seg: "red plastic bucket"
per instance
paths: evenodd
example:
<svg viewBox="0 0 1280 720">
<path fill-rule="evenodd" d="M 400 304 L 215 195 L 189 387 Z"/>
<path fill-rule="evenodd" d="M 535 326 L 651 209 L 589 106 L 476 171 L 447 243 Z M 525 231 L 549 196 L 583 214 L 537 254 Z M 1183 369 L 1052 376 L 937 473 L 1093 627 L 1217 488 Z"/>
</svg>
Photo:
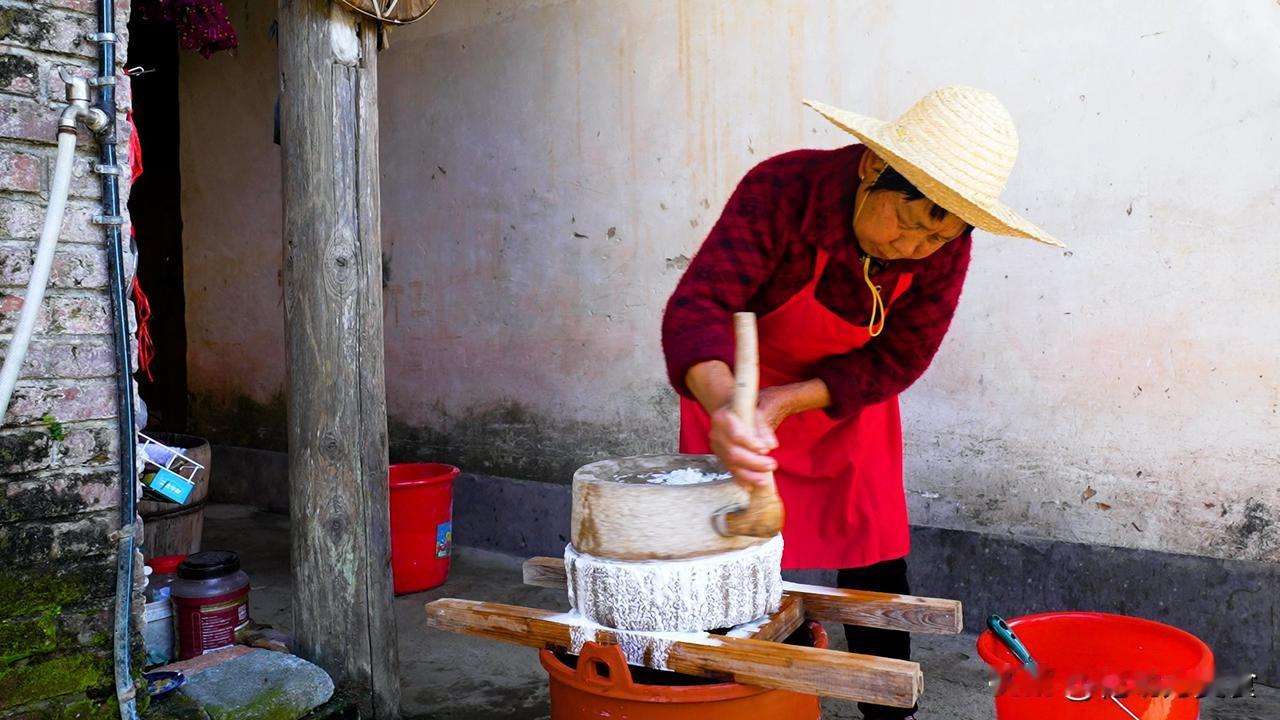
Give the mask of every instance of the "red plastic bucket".
<svg viewBox="0 0 1280 720">
<path fill-rule="evenodd" d="M 389 469 L 391 549 L 394 593 L 401 594 L 422 591 L 444 583 L 448 575 L 452 544 L 452 515 L 453 481 L 460 473 L 459 469 L 451 465 L 436 463 L 408 463 L 391 465 Z"/>
<path fill-rule="evenodd" d="M 1149 720 L 1195 720 L 1199 714 L 1198 695 L 1212 684 L 1214 669 L 1213 654 L 1205 643 L 1181 629 L 1144 619 L 1098 613 L 1070 612 L 1027 616 L 1007 621 L 1038 664 L 1039 674 L 1033 678 L 989 629 L 978 638 L 977 653 L 1003 678 L 995 699 L 996 717 L 1000 720 L 1131 720 L 1131 716 Z M 1157 697 L 1158 692 L 1169 690 L 1176 694 L 1171 697 Z"/>
<path fill-rule="evenodd" d="M 601 718 L 629 718 L 633 720 L 742 720 L 749 718 L 800 720 L 819 720 L 821 712 L 819 697 L 788 691 L 752 687 L 730 682 L 715 682 L 679 674 L 629 666 L 618 646 L 586 642 L 578 656 L 559 654 L 546 650 L 540 651 L 540 662 L 549 674 L 551 720 L 581 720 Z M 820 624 L 810 621 L 787 641 L 825 649 L 828 644 L 827 634 Z"/>
</svg>

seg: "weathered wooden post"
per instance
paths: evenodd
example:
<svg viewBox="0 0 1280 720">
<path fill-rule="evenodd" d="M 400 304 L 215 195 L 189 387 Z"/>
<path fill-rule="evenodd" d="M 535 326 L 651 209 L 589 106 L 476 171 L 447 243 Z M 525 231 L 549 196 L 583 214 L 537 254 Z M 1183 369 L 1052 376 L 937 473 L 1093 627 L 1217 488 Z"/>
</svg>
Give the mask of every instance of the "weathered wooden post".
<svg viewBox="0 0 1280 720">
<path fill-rule="evenodd" d="M 314 661 L 358 692 L 364 715 L 390 719 L 399 713 L 399 680 L 391 585 L 380 245 L 376 47 L 376 23 L 330 0 L 279 0 L 279 49 L 284 197 L 285 292 L 288 369 L 289 471 L 292 537 L 293 619 L 299 654 Z"/>
</svg>

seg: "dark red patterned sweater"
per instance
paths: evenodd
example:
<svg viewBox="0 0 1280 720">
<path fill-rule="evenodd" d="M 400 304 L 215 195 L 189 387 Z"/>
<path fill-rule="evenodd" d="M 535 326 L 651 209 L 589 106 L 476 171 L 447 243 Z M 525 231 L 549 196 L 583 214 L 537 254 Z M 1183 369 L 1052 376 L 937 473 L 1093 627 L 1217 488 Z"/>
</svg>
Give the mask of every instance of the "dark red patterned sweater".
<svg viewBox="0 0 1280 720">
<path fill-rule="evenodd" d="M 854 145 L 834 150 L 798 150 L 770 158 L 749 171 L 733 193 L 722 214 L 687 269 L 667 305 L 662 324 L 662 341 L 671 383 L 680 394 L 691 397 L 683 378 L 693 364 L 716 358 L 733 365 L 732 312 L 747 310 L 763 315 L 781 306 L 811 279 L 818 247 L 829 251 L 831 258 L 816 291 L 819 302 L 849 322 L 867 325 L 873 300 L 864 282 L 852 226 L 853 201 L 857 185 L 857 166 L 865 147 Z M 875 283 L 893 288 L 899 273 L 913 273 L 911 287 L 891 306 L 884 331 L 863 348 L 821 362 L 815 373 L 827 384 L 833 403 L 826 411 L 834 417 L 845 417 L 865 406 L 896 396 L 917 380 L 928 367 L 951 322 L 970 260 L 971 238 L 967 233 L 921 261 L 895 260 L 872 272 Z"/>
</svg>

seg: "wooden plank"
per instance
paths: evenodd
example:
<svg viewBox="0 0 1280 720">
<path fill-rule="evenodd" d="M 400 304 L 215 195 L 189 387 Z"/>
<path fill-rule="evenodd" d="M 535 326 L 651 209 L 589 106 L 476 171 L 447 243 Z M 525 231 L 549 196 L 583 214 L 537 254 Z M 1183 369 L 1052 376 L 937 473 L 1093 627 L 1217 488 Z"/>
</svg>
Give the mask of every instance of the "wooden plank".
<svg viewBox="0 0 1280 720">
<path fill-rule="evenodd" d="M 783 642 L 805 622 L 803 601 L 795 596 L 783 595 L 778 611 L 770 615 L 766 621 L 760 624 L 748 623 L 731 629 L 725 634 L 729 637 L 746 638 L 775 642 Z"/>
<path fill-rule="evenodd" d="M 663 633 L 662 654 L 646 652 L 646 665 L 690 675 L 730 680 L 744 684 L 898 707 L 914 706 L 923 688 L 923 676 L 917 663 L 759 640 L 690 633 L 687 640 L 673 639 L 675 634 Z M 575 634 L 580 648 L 583 637 L 581 627 L 564 621 L 564 615 L 538 609 L 458 599 L 442 599 L 426 604 L 428 626 L 443 630 L 538 648 L 574 650 Z M 622 633 L 596 627 L 593 641 L 608 644 L 618 642 L 619 637 L 646 635 Z"/>
<path fill-rule="evenodd" d="M 963 629 L 961 602 L 954 600 L 841 589 L 783 582 L 784 594 L 794 595 L 802 599 L 806 619 L 920 633 L 957 634 Z M 525 561 L 523 568 L 524 583 L 535 586 L 564 589 L 567 582 L 563 559 L 550 557 L 535 557 Z"/>
<path fill-rule="evenodd" d="M 524 561 L 522 568 L 523 584 L 533 586 L 562 590 L 567 592 L 567 573 L 564 559 L 557 557 L 544 557 L 540 556 L 530 558 Z"/>
<path fill-rule="evenodd" d="M 740 684 L 779 689 L 852 701 L 907 708 L 915 706 L 923 689 L 923 676 L 918 664 L 907 661 L 749 639 L 721 638 L 715 645 L 673 642 L 667 664 L 674 671 L 686 674 L 718 677 L 723 675 Z"/>
<path fill-rule="evenodd" d="M 321 665 L 340 683 L 351 688 L 364 717 L 398 717 L 399 689 L 390 568 L 379 214 L 375 24 L 323 0 L 282 0 L 278 7 L 284 226 L 284 267 L 288 376 L 288 428 L 294 628 L 298 654 Z"/>
<path fill-rule="evenodd" d="M 905 631 L 917 633 L 956 634 L 962 631 L 963 623 L 961 602 L 953 600 L 834 588 L 783 582 L 783 592 L 803 597 L 807 617 L 816 620 L 868 627 Z"/>
</svg>

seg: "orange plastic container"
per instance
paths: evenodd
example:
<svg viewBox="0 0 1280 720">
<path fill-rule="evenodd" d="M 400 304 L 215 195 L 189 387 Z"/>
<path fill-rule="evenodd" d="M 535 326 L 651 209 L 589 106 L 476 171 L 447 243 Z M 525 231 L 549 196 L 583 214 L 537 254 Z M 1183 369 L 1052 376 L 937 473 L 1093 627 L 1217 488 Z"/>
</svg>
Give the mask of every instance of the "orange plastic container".
<svg viewBox="0 0 1280 720">
<path fill-rule="evenodd" d="M 821 716 L 819 697 L 789 691 L 759 688 L 733 683 L 719 683 L 689 676 L 628 666 L 619 647 L 586 642 L 579 656 L 563 655 L 544 650 L 540 652 L 540 661 L 549 674 L 551 720 L 579 720 L 605 718 L 637 720 L 744 720 L 750 718 L 800 720 L 818 720 Z M 821 625 L 811 621 L 787 641 L 825 649 L 829 640 Z"/>
<path fill-rule="evenodd" d="M 1156 720 L 1194 720 L 1200 715 L 1197 695 L 1213 682 L 1214 658 L 1206 644 L 1191 634 L 1171 626 L 1144 619 L 1098 613 L 1064 612 L 1028 616 L 1007 621 L 1038 664 L 1038 676 L 1032 677 L 1010 651 L 988 630 L 978 638 L 977 652 L 1004 680 L 995 698 L 996 720 L 1129 720 L 1133 717 Z M 1173 690 L 1174 697 L 1156 698 L 1159 690 Z"/>
</svg>

